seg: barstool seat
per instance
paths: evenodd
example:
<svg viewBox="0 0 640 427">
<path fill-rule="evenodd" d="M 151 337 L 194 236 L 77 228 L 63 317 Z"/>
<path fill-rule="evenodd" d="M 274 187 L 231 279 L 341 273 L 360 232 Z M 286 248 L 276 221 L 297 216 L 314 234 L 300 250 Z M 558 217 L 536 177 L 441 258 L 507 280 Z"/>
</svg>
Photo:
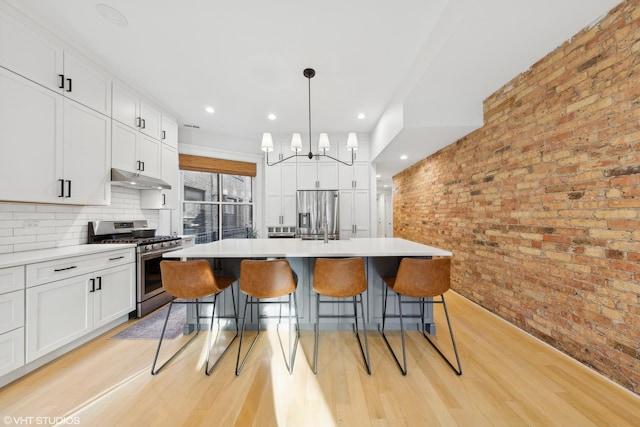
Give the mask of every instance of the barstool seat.
<svg viewBox="0 0 640 427">
<path fill-rule="evenodd" d="M 289 304 L 289 356 L 288 365 L 289 373 L 293 373 L 296 351 L 300 335 L 299 330 L 299 324 L 295 294 L 297 287 L 297 278 L 293 273 L 287 260 L 283 259 L 270 259 L 268 260 L 242 260 L 240 267 L 240 290 L 246 295 L 242 325 L 236 365 L 236 376 L 240 374 L 260 334 L 260 319 L 273 316 L 270 316 L 260 313 L 261 299 L 275 299 L 284 296 L 288 296 L 288 302 L 275 300 L 267 301 L 262 301 L 262 304 Z M 247 308 L 256 304 L 258 313 L 258 331 L 241 362 L 240 357 L 247 316 Z M 294 316 L 296 320 L 295 331 L 295 340 L 292 336 L 294 329 L 291 323 Z"/>
<path fill-rule="evenodd" d="M 237 280 L 235 278 L 219 277 L 215 276 L 207 260 L 193 260 L 189 261 L 160 261 L 162 283 L 165 290 L 172 298 L 167 313 L 152 366 L 151 372 L 153 376 L 159 372 L 198 336 L 200 331 L 200 318 L 199 306 L 204 302 L 198 301 L 202 298 L 213 295 L 213 303 L 207 346 L 205 369 L 206 376 L 210 374 L 229 348 L 238 335 L 238 321 L 232 284 Z M 171 310 L 174 304 L 195 304 L 196 310 L 196 333 L 156 370 L 157 363 Z M 218 295 L 227 288 L 231 289 L 235 322 L 236 326 L 235 334 L 222 352 L 210 367 L 211 340 L 217 299 Z M 230 318 L 230 316 L 216 316 L 219 318 Z M 187 301 L 175 301 L 179 299 Z"/>
<path fill-rule="evenodd" d="M 341 318 L 346 317 L 355 319 L 354 330 L 368 374 L 371 374 L 365 314 L 362 294 L 367 288 L 367 283 L 363 258 L 318 258 L 315 265 L 313 283 L 313 289 L 316 293 L 316 312 L 315 335 L 314 364 L 314 374 L 317 374 L 319 323 L 319 318 Z M 334 303 L 353 304 L 354 315 L 320 315 L 320 303 Z M 364 350 L 359 335 L 357 308 L 357 301 L 360 305 L 362 317 L 362 326 L 365 343 Z M 329 297 L 333 299 L 321 301 L 321 296 Z M 345 300 L 352 297 L 352 301 Z M 340 301 L 334 301 L 337 297 Z"/>
<path fill-rule="evenodd" d="M 445 301 L 444 294 L 450 287 L 450 272 L 451 258 L 434 259 L 402 258 L 396 276 L 384 278 L 386 285 L 383 306 L 383 317 L 382 326 L 379 330 L 403 375 L 407 375 L 407 369 L 404 328 L 403 323 L 403 318 L 421 318 L 422 334 L 431 345 L 458 375 L 462 374 L 461 366 Z M 457 365 L 457 369 L 428 336 L 425 330 L 425 304 L 442 304 L 444 310 Z M 385 333 L 385 325 L 387 317 L 396 317 L 400 319 L 403 364 L 401 365 Z M 411 302 L 420 304 L 421 315 L 402 315 L 403 296 L 416 298 L 419 300 Z M 399 316 L 387 316 L 387 301 L 389 288 L 397 293 Z M 440 301 L 434 301 L 433 297 L 440 296 Z"/>
</svg>

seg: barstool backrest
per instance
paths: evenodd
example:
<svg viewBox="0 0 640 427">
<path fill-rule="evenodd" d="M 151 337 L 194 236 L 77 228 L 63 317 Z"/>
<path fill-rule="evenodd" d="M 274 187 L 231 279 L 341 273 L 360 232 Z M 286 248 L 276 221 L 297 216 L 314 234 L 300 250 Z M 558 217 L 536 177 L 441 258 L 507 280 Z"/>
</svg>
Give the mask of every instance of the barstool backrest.
<svg viewBox="0 0 640 427">
<path fill-rule="evenodd" d="M 318 258 L 315 265 L 313 283 L 313 287 L 314 291 L 320 294 L 338 298 L 350 297 L 361 293 L 365 291 L 367 287 L 367 281 L 364 266 L 364 262 L 362 258 Z"/>
<path fill-rule="evenodd" d="M 276 259 L 274 260 L 242 260 L 240 267 L 240 291 L 255 298 L 275 298 L 295 292 L 297 285 L 292 273 L 289 262 L 285 259 Z"/>
<path fill-rule="evenodd" d="M 217 285 L 213 272 L 207 260 L 192 260 L 188 261 L 161 261 L 160 265 L 162 281 L 163 286 L 168 294 L 178 298 L 192 299 L 199 298 L 220 292 L 221 290 Z"/>
<path fill-rule="evenodd" d="M 414 297 L 431 297 L 443 294 L 450 288 L 450 270 L 451 258 L 430 259 L 410 258 L 403 258 L 400 263 L 396 277 L 392 287 L 395 292 L 399 294 Z"/>
</svg>

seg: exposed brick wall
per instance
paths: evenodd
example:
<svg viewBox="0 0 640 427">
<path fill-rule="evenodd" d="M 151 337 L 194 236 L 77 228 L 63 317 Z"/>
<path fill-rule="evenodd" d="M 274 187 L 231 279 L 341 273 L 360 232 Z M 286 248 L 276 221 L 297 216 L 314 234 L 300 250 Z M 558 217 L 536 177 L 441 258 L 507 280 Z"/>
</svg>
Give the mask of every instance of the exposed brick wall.
<svg viewBox="0 0 640 427">
<path fill-rule="evenodd" d="M 640 388 L 640 0 L 621 3 L 597 25 L 578 34 L 493 94 L 484 103 L 485 126 L 394 177 L 394 235 L 450 249 L 454 252 L 453 289 L 637 393 Z"/>
</svg>

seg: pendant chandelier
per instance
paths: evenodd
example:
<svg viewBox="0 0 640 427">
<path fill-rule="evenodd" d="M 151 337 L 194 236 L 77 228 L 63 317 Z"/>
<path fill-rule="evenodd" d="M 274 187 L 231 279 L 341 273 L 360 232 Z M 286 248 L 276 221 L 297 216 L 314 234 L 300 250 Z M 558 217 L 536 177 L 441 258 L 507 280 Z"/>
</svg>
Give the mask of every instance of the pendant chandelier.
<svg viewBox="0 0 640 427">
<path fill-rule="evenodd" d="M 302 139 L 300 133 L 293 133 L 290 147 L 294 154 L 277 161 L 269 163 L 269 152 L 274 150 L 272 135 L 266 131 L 262 137 L 261 150 L 266 152 L 266 162 L 268 166 L 273 166 L 288 160 L 298 157 L 307 157 L 309 160 L 315 158 L 319 160 L 322 157 L 328 158 L 348 166 L 352 166 L 355 159 L 355 152 L 358 148 L 357 134 L 352 132 L 348 134 L 346 148 L 351 154 L 351 161 L 347 162 L 333 157 L 326 153 L 330 148 L 329 139 L 327 133 L 320 133 L 318 144 L 318 152 L 313 154 L 311 143 L 311 93 L 310 84 L 311 80 L 315 75 L 315 69 L 308 68 L 303 71 L 303 75 L 308 79 L 308 110 L 309 150 L 308 154 L 299 154 L 302 150 Z"/>
</svg>

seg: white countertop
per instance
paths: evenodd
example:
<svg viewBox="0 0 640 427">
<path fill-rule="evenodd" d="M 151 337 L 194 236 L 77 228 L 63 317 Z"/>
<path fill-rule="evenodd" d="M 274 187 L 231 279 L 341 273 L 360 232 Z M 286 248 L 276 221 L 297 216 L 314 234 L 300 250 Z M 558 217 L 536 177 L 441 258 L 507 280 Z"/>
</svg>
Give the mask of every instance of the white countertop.
<svg viewBox="0 0 640 427">
<path fill-rule="evenodd" d="M 206 244 L 202 244 L 163 254 L 163 258 L 246 258 L 287 257 L 292 258 L 345 257 L 353 256 L 366 257 L 407 256 L 452 256 L 451 252 L 437 248 L 398 238 L 353 238 L 348 240 L 333 240 L 326 243 L 322 240 L 282 239 L 226 239 Z"/>
<path fill-rule="evenodd" d="M 136 244 L 88 244 L 84 245 L 78 245 L 47 249 L 36 250 L 4 254 L 0 254 L 0 268 L 3 268 L 40 262 L 64 258 L 105 252 L 129 248 L 135 248 Z"/>
</svg>

